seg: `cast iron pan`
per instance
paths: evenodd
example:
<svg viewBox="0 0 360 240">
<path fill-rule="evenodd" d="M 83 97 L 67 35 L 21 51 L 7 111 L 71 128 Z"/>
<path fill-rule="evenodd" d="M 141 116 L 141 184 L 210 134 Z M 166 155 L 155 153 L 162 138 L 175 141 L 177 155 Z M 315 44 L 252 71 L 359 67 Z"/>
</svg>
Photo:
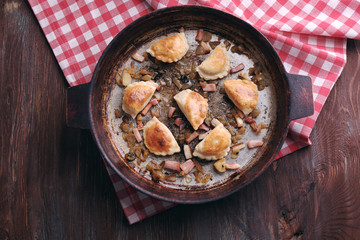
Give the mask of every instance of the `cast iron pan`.
<svg viewBox="0 0 360 240">
<path fill-rule="evenodd" d="M 115 172 L 130 185 L 143 192 L 156 198 L 177 203 L 202 203 L 225 197 L 248 184 L 258 176 L 269 166 L 280 149 L 288 130 L 289 121 L 314 114 L 313 113 L 312 83 L 310 77 L 288 74 L 276 52 L 264 36 L 249 24 L 229 14 L 210 8 L 195 6 L 182 6 L 163 9 L 144 16 L 128 26 L 115 37 L 103 53 L 96 67 L 91 83 L 68 89 L 68 103 L 67 126 L 90 129 L 103 157 Z M 106 109 L 111 91 L 115 83 L 111 76 L 115 69 L 128 60 L 133 53 L 143 45 L 155 38 L 177 30 L 182 27 L 189 29 L 197 29 L 201 28 L 221 35 L 236 42 L 246 40 L 249 44 L 252 54 L 257 54 L 270 73 L 276 96 L 276 116 L 266 142 L 255 158 L 246 170 L 236 172 L 219 184 L 214 184 L 209 186 L 184 188 L 170 187 L 154 182 L 139 175 L 139 173 L 128 167 L 124 158 L 124 151 L 116 147 L 111 133 Z"/>
</svg>

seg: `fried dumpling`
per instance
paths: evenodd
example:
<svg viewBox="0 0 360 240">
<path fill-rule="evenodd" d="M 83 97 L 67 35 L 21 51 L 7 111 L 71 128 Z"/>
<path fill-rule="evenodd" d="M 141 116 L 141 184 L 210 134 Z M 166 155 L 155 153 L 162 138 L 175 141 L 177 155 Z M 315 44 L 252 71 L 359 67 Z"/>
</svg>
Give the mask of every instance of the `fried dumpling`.
<svg viewBox="0 0 360 240">
<path fill-rule="evenodd" d="M 195 130 L 199 129 L 198 128 L 203 122 L 206 117 L 206 116 L 208 109 L 208 104 L 207 99 L 206 99 L 199 94 L 189 89 L 180 92 L 173 97 L 176 101 L 179 107 Z"/>
<path fill-rule="evenodd" d="M 154 116 L 144 127 L 144 142 L 149 151 L 157 155 L 161 155 L 163 156 L 168 155 L 172 155 L 175 153 L 180 152 L 180 148 L 178 144 L 170 130 Z"/>
<path fill-rule="evenodd" d="M 189 48 L 189 46 L 186 38 L 184 32 L 179 33 L 171 36 L 160 40 L 152 44 L 146 51 L 152 55 L 152 56 L 161 61 L 164 62 L 170 63 L 179 61 L 187 52 Z"/>
<path fill-rule="evenodd" d="M 158 86 L 158 84 L 148 81 L 149 82 L 140 81 L 142 82 L 137 82 L 129 84 L 124 90 L 123 94 L 122 107 L 123 110 L 134 118 L 135 118 L 138 113 L 148 104 L 155 91 Z"/>
<path fill-rule="evenodd" d="M 195 148 L 194 153 L 193 151 L 193 156 L 196 156 L 202 159 L 211 160 L 216 160 L 222 158 L 226 156 L 230 150 L 231 140 L 231 135 L 227 129 L 222 125 L 224 124 L 219 124 L 212 130 L 210 132 Z"/>
<path fill-rule="evenodd" d="M 212 80 L 220 78 L 227 76 L 230 70 L 230 62 L 228 53 L 224 44 L 219 44 L 214 50 L 196 69 L 199 74 L 203 79 L 208 80 Z"/>
<path fill-rule="evenodd" d="M 246 80 L 225 80 L 224 83 L 225 90 L 228 96 L 232 101 L 238 109 L 239 109 L 246 115 L 253 111 L 257 104 L 258 98 L 258 92 L 257 85 L 252 82 L 253 81 L 248 80 L 244 79 Z"/>
</svg>

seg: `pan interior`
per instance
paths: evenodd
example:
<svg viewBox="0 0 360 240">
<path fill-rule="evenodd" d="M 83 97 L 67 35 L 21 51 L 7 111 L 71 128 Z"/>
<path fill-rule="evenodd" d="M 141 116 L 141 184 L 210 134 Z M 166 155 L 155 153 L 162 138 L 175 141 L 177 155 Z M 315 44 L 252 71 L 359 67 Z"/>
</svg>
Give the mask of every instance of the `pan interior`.
<svg viewBox="0 0 360 240">
<path fill-rule="evenodd" d="M 262 122 L 269 126 L 268 130 L 264 128 L 258 136 L 252 129 L 249 124 L 245 124 L 246 132 L 240 136 L 243 138 L 233 143 L 245 143 L 249 140 L 258 139 L 262 139 L 266 142 L 276 119 L 276 101 L 274 88 L 271 79 L 267 79 L 270 85 L 259 91 L 259 98 L 257 107 L 260 109 L 260 115 L 255 118 L 258 123 Z M 180 131 L 179 127 L 174 124 L 174 118 L 167 117 L 169 106 L 177 107 L 172 97 L 180 91 L 172 81 L 172 75 L 163 77 L 156 82 L 163 84 L 162 88 L 157 94 L 161 99 L 158 105 L 152 108 L 148 114 L 142 118 L 144 124 L 152 118 L 152 114 L 157 116 L 159 120 L 167 126 L 172 132 L 176 139 L 184 132 L 192 133 L 193 129 L 187 123 L 185 131 Z M 110 126 L 110 130 L 116 146 L 122 152 L 129 153 L 129 148 L 127 142 L 123 139 L 124 133 L 120 128 L 123 120 L 115 116 L 115 110 L 121 112 L 121 114 L 126 115 L 121 109 L 123 92 L 124 88 L 114 84 L 112 88 L 107 108 L 108 122 Z M 223 81 L 227 79 L 238 79 L 239 72 L 231 74 L 220 80 L 211 81 L 217 84 L 217 91 L 212 93 L 206 94 L 199 89 L 200 94 L 204 95 L 208 99 L 209 107 L 212 116 L 217 119 L 225 118 L 227 122 L 234 122 L 234 118 L 225 115 L 232 115 L 230 111 L 234 106 L 223 91 Z M 226 181 L 235 171 L 227 171 L 223 173 L 217 172 L 213 166 L 214 161 L 198 160 L 204 169 L 205 173 L 211 174 L 213 178 L 206 184 L 197 182 L 193 174 L 190 174 L 186 177 L 177 177 L 175 182 L 162 182 L 169 187 L 176 188 L 186 188 L 193 187 L 202 188 L 220 184 Z M 195 51 L 199 43 L 195 40 L 197 32 L 195 29 L 186 29 L 185 34 L 190 46 L 188 53 L 189 57 L 186 57 L 178 63 L 171 64 L 167 64 L 166 69 L 173 68 L 188 64 L 201 62 L 209 55 L 196 55 Z M 151 161 L 155 162 L 159 164 L 164 161 L 169 160 L 184 162 L 185 160 L 184 154 L 182 152 L 169 156 L 157 156 L 151 153 L 144 162 L 133 161 L 131 164 L 140 175 L 151 180 L 149 173 L 146 169 L 146 165 Z M 226 157 L 227 162 L 231 162 L 238 163 L 242 169 L 250 168 L 252 164 L 261 154 L 262 148 L 249 149 L 246 147 L 240 151 L 236 158 L 231 157 L 231 151 Z M 246 66 L 240 73 L 247 76 L 250 68 L 254 68 L 254 62 L 245 54 L 234 53 L 230 50 L 227 50 L 231 60 L 231 67 L 235 67 L 241 63 Z M 152 64 L 151 60 L 140 63 L 130 58 L 119 68 L 131 67 L 131 61 L 137 70 L 144 68 Z M 140 54 L 144 53 L 151 44 L 165 37 L 172 35 L 176 33 L 171 33 L 158 37 L 146 43 L 136 50 Z M 212 33 L 212 41 L 233 42 L 229 39 L 225 39 L 221 36 Z M 192 84 L 191 90 L 196 89 L 198 79 L 189 80 Z M 193 150 L 199 141 L 195 140 L 189 144 Z M 228 125 L 225 126 L 234 132 L 239 128 Z M 136 125 L 136 120 L 130 120 L 135 127 Z M 184 115 L 178 114 L 180 118 L 184 119 Z M 169 175 L 172 171 L 164 171 Z M 206 131 L 198 130 L 199 134 Z M 237 45 L 232 42 L 232 46 Z M 134 82 L 139 80 L 134 79 Z"/>
<path fill-rule="evenodd" d="M 240 20 L 229 15 L 212 9 L 182 7 L 167 10 L 161 13 L 150 15 L 134 23 L 120 33 L 108 47 L 98 65 L 93 78 L 94 84 L 92 99 L 93 107 L 92 112 L 93 132 L 104 157 L 117 173 L 130 184 L 140 190 L 157 198 L 184 203 L 209 201 L 226 195 L 250 182 L 255 177 L 269 164 L 279 149 L 286 131 L 288 120 L 288 106 L 287 85 L 284 75 L 284 70 L 279 59 L 266 40 L 248 25 Z M 246 148 L 240 151 L 239 157 L 233 160 L 229 153 L 226 161 L 239 163 L 242 167 L 242 171 L 228 171 L 224 174 L 220 174 L 214 171 L 213 162 L 200 161 L 207 172 L 213 175 L 212 179 L 206 184 L 197 183 L 192 175 L 190 183 L 185 182 L 185 178 L 178 177 L 175 183 L 154 183 L 143 169 L 147 162 L 142 163 L 133 169 L 123 157 L 128 152 L 128 148 L 122 138 L 122 133 L 119 129 L 122 119 L 115 117 L 115 109 L 121 110 L 122 88 L 116 85 L 115 80 L 116 73 L 125 66 L 129 66 L 132 60 L 131 55 L 135 52 L 143 53 L 150 44 L 158 39 L 177 32 L 181 27 L 185 27 L 185 33 L 191 47 L 190 52 L 199 44 L 194 40 L 197 29 L 201 28 L 212 33 L 212 41 L 221 37 L 221 41 L 228 40 L 234 45 L 244 43 L 251 57 L 258 61 L 268 80 L 269 86 L 259 92 L 259 99 L 258 103 L 261 113 L 256 120 L 267 124 L 270 128 L 262 130 L 261 135 L 256 135 L 246 123 L 246 133 L 241 141 L 245 143 L 252 139 L 264 139 L 264 147 L 250 150 Z M 223 94 L 218 92 L 209 94 L 209 109 L 213 110 L 215 117 L 232 105 L 224 99 Z M 231 68 L 242 62 L 245 66 L 243 72 L 248 73 L 248 69 L 253 67 L 254 61 L 245 54 L 232 53 L 229 49 Z M 183 153 L 179 153 L 169 157 L 160 157 L 150 154 L 148 159 L 159 163 L 165 160 L 185 160 Z M 167 113 L 160 109 L 161 114 L 159 119 L 165 123 L 176 136 L 179 131 L 167 117 Z M 134 61 L 136 70 L 140 69 L 145 63 L 138 63 Z M 236 79 L 237 73 L 226 77 L 225 79 Z M 150 114 L 143 119 L 144 125 L 150 118 Z M 222 87 L 223 80 L 218 81 L 218 89 Z M 199 57 L 200 61 L 207 56 L 203 55 Z M 178 92 L 177 88 L 172 84 L 172 88 Z"/>
</svg>

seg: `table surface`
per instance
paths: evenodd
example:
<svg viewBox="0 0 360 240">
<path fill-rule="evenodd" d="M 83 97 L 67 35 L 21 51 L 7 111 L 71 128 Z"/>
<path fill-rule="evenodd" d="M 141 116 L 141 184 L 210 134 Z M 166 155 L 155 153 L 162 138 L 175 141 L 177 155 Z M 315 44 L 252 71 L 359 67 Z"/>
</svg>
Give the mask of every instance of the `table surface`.
<svg viewBox="0 0 360 240">
<path fill-rule="evenodd" d="M 225 199 L 201 205 L 181 205 L 130 226 L 124 215 L 99 153 L 89 131 L 67 128 L 65 124 L 66 92 L 68 86 L 55 58 L 27 1 L 7 1 L 1 1 L 0 26 L 1 53 L 0 104 L 0 239 L 196 239 L 360 239 L 360 107 L 360 41 L 348 40 L 348 60 L 344 70 L 332 91 L 318 119 L 311 135 L 313 145 L 283 158 L 273 164 L 251 184 Z"/>
</svg>

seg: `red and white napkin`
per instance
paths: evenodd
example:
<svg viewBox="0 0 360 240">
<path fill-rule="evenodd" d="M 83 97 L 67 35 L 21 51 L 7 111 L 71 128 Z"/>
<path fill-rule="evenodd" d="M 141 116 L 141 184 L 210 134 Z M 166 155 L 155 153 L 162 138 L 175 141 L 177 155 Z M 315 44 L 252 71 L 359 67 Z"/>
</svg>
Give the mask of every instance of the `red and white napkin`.
<svg viewBox="0 0 360 240">
<path fill-rule="evenodd" d="M 168 0 L 149 0 L 145 1 L 137 0 L 120 1 L 114 0 L 28 0 L 39 22 L 61 68 L 70 86 L 74 86 L 89 82 L 97 62 L 103 51 L 116 34 L 120 32 L 124 27 L 138 18 L 154 10 L 166 7 L 185 4 L 200 5 L 216 8 L 232 14 L 248 22 L 264 34 L 279 54 L 288 72 L 310 76 L 313 81 L 313 92 L 315 111 L 313 116 L 293 121 L 290 126 L 289 134 L 277 158 L 279 158 L 310 144 L 309 136 L 323 105 L 346 62 L 346 38 L 360 39 L 360 2 L 356 1 L 316 0 L 238 0 L 234 1 L 226 0 L 182 0 L 178 1 Z M 107 168 L 125 214 L 131 224 L 174 206 L 174 204 L 154 199 L 137 191 L 122 181 L 108 166 Z"/>
</svg>

